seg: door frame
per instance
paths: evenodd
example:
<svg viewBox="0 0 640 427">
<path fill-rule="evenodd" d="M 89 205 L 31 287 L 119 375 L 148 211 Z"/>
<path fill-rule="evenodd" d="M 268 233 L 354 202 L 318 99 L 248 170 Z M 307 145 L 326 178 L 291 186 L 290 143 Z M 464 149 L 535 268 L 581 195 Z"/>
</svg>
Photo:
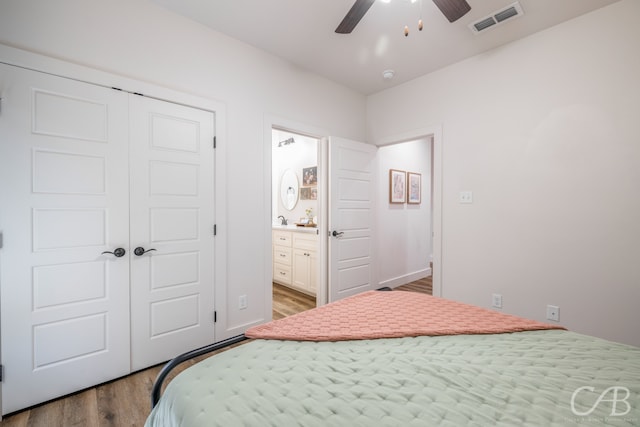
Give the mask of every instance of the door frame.
<svg viewBox="0 0 640 427">
<path fill-rule="evenodd" d="M 326 267 L 328 261 L 326 251 L 326 239 L 321 238 L 327 234 L 326 209 L 327 204 L 326 190 L 326 154 L 327 150 L 328 130 L 312 125 L 302 123 L 272 114 L 265 114 L 263 124 L 263 147 L 264 169 L 263 189 L 264 199 L 264 212 L 268 213 L 263 219 L 265 267 L 264 274 L 264 321 L 272 320 L 273 301 L 272 286 L 273 269 L 272 254 L 272 155 L 272 130 L 277 129 L 318 139 L 318 215 L 321 219 L 318 228 L 319 237 L 318 252 L 318 269 L 316 302 L 317 306 L 325 304 L 327 300 L 327 278 Z"/>
<path fill-rule="evenodd" d="M 432 229 L 433 257 L 433 268 L 432 272 L 433 288 L 433 296 L 443 297 L 443 260 L 442 247 L 443 243 L 442 224 L 442 196 L 443 168 L 442 164 L 443 150 L 443 132 L 441 124 L 424 127 L 397 134 L 381 137 L 374 140 L 374 144 L 379 147 L 389 145 L 410 141 L 423 138 L 432 138 L 433 153 L 432 158 L 433 166 L 432 170 L 433 180 L 433 195 L 432 217 L 433 225 Z"/>
<path fill-rule="evenodd" d="M 280 129 L 317 138 L 319 142 L 318 165 L 318 184 L 326 191 L 327 187 L 328 143 L 330 132 L 326 129 L 298 122 L 272 114 L 265 114 L 263 128 L 264 172 L 263 186 L 264 202 L 264 212 L 268 212 L 270 216 L 263 218 L 265 266 L 264 277 L 264 284 L 272 283 L 272 253 L 271 220 L 270 215 L 272 211 L 271 204 L 272 200 L 271 195 L 272 172 L 271 133 L 274 127 Z M 433 154 L 432 158 L 433 190 L 432 220 L 433 265 L 432 275 L 433 281 L 433 295 L 442 297 L 443 293 L 442 216 L 442 191 L 443 173 L 442 169 L 443 143 L 443 132 L 441 123 L 375 139 L 372 144 L 379 147 L 424 138 L 432 138 Z M 328 264 L 327 245 L 327 220 L 320 221 L 319 232 L 320 239 L 318 259 L 319 267 L 317 305 L 326 304 L 328 300 L 327 273 L 326 268 Z M 265 320 L 271 319 L 272 313 L 272 286 L 265 286 Z M 326 196 L 319 195 L 319 213 L 324 219 L 328 213 L 328 200 Z"/>
<path fill-rule="evenodd" d="M 0 44 L 0 62 L 9 65 L 110 88 L 118 88 L 128 92 L 141 93 L 151 98 L 196 108 L 214 113 L 214 129 L 217 144 L 214 153 L 215 181 L 214 220 L 217 226 L 214 255 L 215 270 L 214 285 L 214 309 L 218 310 L 226 306 L 227 262 L 227 230 L 226 201 L 227 197 L 226 184 L 227 180 L 226 161 L 227 130 L 226 126 L 227 118 L 226 106 L 223 102 L 181 92 L 143 81 L 114 74 L 97 69 L 57 59 L 44 55 Z M 219 316 L 214 327 L 215 340 L 219 341 L 229 336 L 225 316 Z M 0 414 L 1 410 L 2 389 L 0 386 Z"/>
</svg>

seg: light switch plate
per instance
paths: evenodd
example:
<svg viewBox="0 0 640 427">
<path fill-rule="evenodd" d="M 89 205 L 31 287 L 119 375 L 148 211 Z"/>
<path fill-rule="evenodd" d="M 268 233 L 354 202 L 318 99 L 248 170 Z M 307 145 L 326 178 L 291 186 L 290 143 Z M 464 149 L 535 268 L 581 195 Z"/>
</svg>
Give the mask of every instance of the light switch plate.
<svg viewBox="0 0 640 427">
<path fill-rule="evenodd" d="M 496 293 L 492 294 L 492 307 L 497 308 L 502 308 L 503 301 L 502 300 L 502 295 L 500 294 L 494 294 Z"/>
</svg>

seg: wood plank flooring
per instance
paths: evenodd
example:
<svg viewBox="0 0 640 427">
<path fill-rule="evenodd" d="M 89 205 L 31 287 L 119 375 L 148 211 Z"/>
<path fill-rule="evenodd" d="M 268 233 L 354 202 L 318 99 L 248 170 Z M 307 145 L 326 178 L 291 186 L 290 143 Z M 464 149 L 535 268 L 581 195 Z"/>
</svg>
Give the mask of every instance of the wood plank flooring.
<svg viewBox="0 0 640 427">
<path fill-rule="evenodd" d="M 431 295 L 433 291 L 432 276 L 430 276 L 425 278 L 397 287 L 393 290 L 411 291 L 412 292 L 425 293 Z"/>
<path fill-rule="evenodd" d="M 316 307 L 316 298 L 312 296 L 305 294 L 275 283 L 273 283 L 273 306 L 272 310 L 273 314 L 273 320 L 276 320 Z"/>
<path fill-rule="evenodd" d="M 150 410 L 150 392 L 154 381 L 163 365 L 159 365 L 122 378 L 46 403 L 6 416 L 0 423 L 2 427 L 117 427 L 127 426 L 138 427 L 143 426 Z M 279 285 L 274 284 L 273 318 L 278 319 L 315 307 L 315 298 Z M 431 276 L 396 288 L 399 290 L 432 294 Z M 184 363 L 172 371 L 165 384 L 178 373 L 197 362 L 227 349 L 224 349 Z"/>
</svg>

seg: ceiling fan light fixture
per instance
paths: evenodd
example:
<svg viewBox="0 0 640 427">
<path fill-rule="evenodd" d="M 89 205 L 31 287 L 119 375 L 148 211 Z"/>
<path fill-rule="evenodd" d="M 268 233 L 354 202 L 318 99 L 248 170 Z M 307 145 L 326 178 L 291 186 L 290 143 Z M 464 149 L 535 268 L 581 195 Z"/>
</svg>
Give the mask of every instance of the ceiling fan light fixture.
<svg viewBox="0 0 640 427">
<path fill-rule="evenodd" d="M 352 6 L 347 13 L 334 32 L 340 34 L 350 34 L 354 29 L 376 0 L 355 0 Z M 466 0 L 432 0 L 450 22 L 454 22 L 471 10 L 470 6 Z M 422 0 L 420 0 L 420 18 L 422 18 Z M 405 25 L 405 37 L 408 36 L 408 27 Z M 419 1 L 417 0 L 410 0 L 411 5 Z M 391 0 L 380 0 L 381 2 L 390 3 Z"/>
</svg>

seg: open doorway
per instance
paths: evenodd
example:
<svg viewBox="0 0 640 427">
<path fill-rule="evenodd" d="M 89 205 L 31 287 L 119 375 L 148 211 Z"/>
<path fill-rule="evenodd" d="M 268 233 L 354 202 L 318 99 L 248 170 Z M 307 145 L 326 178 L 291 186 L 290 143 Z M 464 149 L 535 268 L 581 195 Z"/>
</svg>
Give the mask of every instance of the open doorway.
<svg viewBox="0 0 640 427">
<path fill-rule="evenodd" d="M 381 255 L 386 253 L 392 255 L 379 257 L 378 262 L 380 286 L 395 288 L 412 283 L 414 287 L 420 287 L 422 292 L 432 293 L 433 230 L 433 205 L 432 194 L 433 172 L 433 137 L 424 136 L 410 140 L 393 143 L 378 147 L 378 173 L 383 185 L 378 188 L 378 247 Z M 390 171 L 393 171 L 393 178 L 401 177 L 406 186 L 402 201 L 390 200 L 389 190 L 391 183 Z"/>
<path fill-rule="evenodd" d="M 430 163 L 430 182 L 422 185 L 430 187 L 430 198 L 429 202 L 431 243 L 431 256 L 428 261 L 431 272 L 432 288 L 432 295 L 443 297 L 443 280 L 442 276 L 443 266 L 442 243 L 443 239 L 442 232 L 442 183 L 443 133 L 441 125 L 433 125 L 428 127 L 417 129 L 406 132 L 377 139 L 375 143 L 379 148 L 402 143 L 425 139 L 430 140 L 430 154 L 424 161 Z M 423 197 L 423 202 L 427 200 Z"/>
<path fill-rule="evenodd" d="M 318 227 L 321 220 L 318 193 L 321 188 L 318 182 L 318 154 L 319 142 L 317 138 L 283 129 L 274 127 L 271 131 L 271 175 L 272 274 L 272 315 L 274 320 L 315 307 L 318 293 L 319 245 Z"/>
<path fill-rule="evenodd" d="M 318 261 L 318 286 L 316 297 L 316 306 L 329 302 L 329 273 L 336 264 L 328 260 L 328 244 L 333 240 L 328 229 L 342 231 L 341 225 L 331 224 L 328 199 L 329 182 L 336 182 L 328 177 L 330 170 L 329 147 L 331 143 L 330 138 L 321 138 L 322 135 L 330 135 L 327 130 L 312 127 L 278 117 L 266 116 L 264 130 L 265 145 L 268 149 L 265 158 L 265 179 L 263 183 L 265 192 L 265 210 L 272 213 L 274 202 L 273 181 L 278 178 L 278 174 L 273 172 L 272 158 L 274 141 L 276 145 L 283 140 L 273 137 L 273 131 L 278 130 L 312 138 L 318 141 L 318 217 L 319 243 L 317 247 Z M 434 296 L 443 296 L 442 285 L 442 127 L 437 125 L 390 136 L 373 141 L 377 148 L 428 137 L 431 141 L 431 182 L 422 185 L 432 187 L 430 208 L 431 212 L 432 252 L 432 277 L 432 291 Z M 265 247 L 266 268 L 265 273 L 265 315 L 271 316 L 273 300 L 273 218 L 265 220 L 265 232 L 269 234 Z M 388 253 L 385 248 L 379 249 L 377 242 L 372 250 L 381 254 Z M 392 278 L 376 277 L 374 281 L 376 285 Z M 377 188 L 387 188 L 386 177 L 378 177 L 383 180 Z M 387 193 L 377 197 L 382 203 L 389 198 Z M 409 282 L 403 279 L 401 283 L 395 281 L 394 286 Z M 373 228 L 378 229 L 384 225 L 377 223 Z M 377 271 L 377 265 L 374 261 L 375 270 Z M 429 162 L 428 157 L 423 162 Z M 425 192 L 424 200 L 428 197 Z"/>
</svg>

